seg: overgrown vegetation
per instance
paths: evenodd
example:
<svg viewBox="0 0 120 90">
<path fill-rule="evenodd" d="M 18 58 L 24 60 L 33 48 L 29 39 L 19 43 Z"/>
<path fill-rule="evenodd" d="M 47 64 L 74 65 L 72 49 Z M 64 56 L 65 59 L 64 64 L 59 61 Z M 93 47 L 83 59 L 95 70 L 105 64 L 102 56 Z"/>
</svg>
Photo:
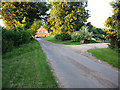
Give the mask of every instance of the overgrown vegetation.
<svg viewBox="0 0 120 90">
<path fill-rule="evenodd" d="M 67 33 L 63 33 L 55 35 L 55 38 L 62 41 L 69 40 L 71 40 L 71 36 Z"/>
<path fill-rule="evenodd" d="M 116 51 L 109 48 L 102 48 L 100 49 L 91 49 L 87 51 L 91 53 L 92 53 L 93 57 L 94 56 L 98 59 L 102 60 L 110 64 L 115 67 L 120 69 L 119 60 L 119 58 L 120 54 Z"/>
<path fill-rule="evenodd" d="M 108 37 L 110 41 L 110 48 L 120 48 L 120 1 L 114 1 L 116 2 L 111 2 L 111 5 L 113 9 L 112 8 L 113 12 L 113 14 L 110 18 L 109 16 L 105 22 L 105 26 L 106 26 L 110 29 L 106 29 L 107 31 Z"/>
<path fill-rule="evenodd" d="M 5 52 L 10 51 L 14 48 L 20 46 L 22 44 L 30 42 L 33 38 L 32 39 L 32 35 L 30 31 L 26 30 L 18 30 L 16 31 L 12 30 L 8 30 L 3 27 L 0 27 L 0 29 L 2 32 L 2 52 L 5 53 Z"/>
<path fill-rule="evenodd" d="M 47 63 L 46 60 L 45 54 L 43 52 L 38 42 L 39 41 L 34 40 L 29 43 L 21 45 L 20 46 L 20 47 L 15 48 L 10 52 L 6 52 L 8 53 L 3 54 L 2 67 L 2 87 L 5 88 L 57 88 L 58 86 L 51 72 L 50 68 Z"/>
<path fill-rule="evenodd" d="M 33 36 L 35 35 L 38 28 L 40 28 L 41 24 L 40 20 L 45 22 L 46 14 L 47 16 L 46 11 L 50 9 L 49 8 L 48 5 L 44 2 L 36 2 L 38 3 L 32 2 L 22 2 L 18 1 L 20 2 L 2 2 L 1 4 L 2 8 L 0 11 L 0 13 L 5 24 L 5 27 L 7 28 L 0 27 L 0 31 L 2 31 L 2 71 L 3 75 L 2 80 L 2 87 L 5 88 L 56 88 L 58 87 L 56 82 L 46 61 L 46 59 L 45 55 L 42 50 L 38 42 L 39 41 L 34 40 Z"/>
<path fill-rule="evenodd" d="M 96 40 L 104 42 L 108 42 L 107 38 L 108 40 L 107 35 L 107 34 L 105 30 L 106 29 L 97 28 L 92 25 L 91 22 L 89 22 L 85 25 L 88 27 L 88 31 L 93 33 L 92 38 L 94 38 Z"/>
</svg>

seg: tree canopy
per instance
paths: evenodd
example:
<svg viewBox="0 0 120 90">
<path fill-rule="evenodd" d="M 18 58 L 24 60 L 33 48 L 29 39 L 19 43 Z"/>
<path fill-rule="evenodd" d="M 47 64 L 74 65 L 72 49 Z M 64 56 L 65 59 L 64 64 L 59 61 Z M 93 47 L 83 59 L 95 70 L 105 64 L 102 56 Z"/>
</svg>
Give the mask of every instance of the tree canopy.
<svg viewBox="0 0 120 90">
<path fill-rule="evenodd" d="M 120 1 L 118 2 L 111 2 L 110 4 L 112 5 L 113 9 L 113 14 L 110 18 L 109 16 L 105 22 L 105 26 L 109 27 L 108 33 L 112 35 L 117 35 L 119 30 L 120 30 L 119 28 L 118 30 L 118 28 L 120 24 Z"/>
<path fill-rule="evenodd" d="M 79 30 L 79 29 L 84 23 L 85 22 L 86 22 L 89 16 L 88 12 L 89 11 L 84 8 L 88 5 L 86 3 L 82 2 L 50 2 L 51 6 L 51 9 L 50 14 L 47 20 L 46 26 L 50 29 L 54 31 L 52 32 L 56 35 L 57 34 L 66 33 L 70 34 L 70 33 L 75 31 L 78 30 Z"/>
<path fill-rule="evenodd" d="M 1 4 L 2 8 L 1 13 L 3 21 L 5 22 L 5 26 L 9 29 L 16 29 L 16 26 L 15 25 L 19 23 L 23 23 L 22 24 L 25 22 L 21 22 L 25 19 L 26 23 L 26 27 L 25 25 L 26 28 L 30 28 L 30 27 L 33 23 L 35 19 L 35 18 L 39 20 L 40 20 L 44 19 L 43 15 L 44 16 L 46 15 L 46 11 L 50 10 L 49 9 L 48 5 L 47 4 L 43 2 L 38 2 L 40 3 L 36 2 L 2 2 L 2 6 Z"/>
<path fill-rule="evenodd" d="M 115 1 L 117 2 L 113 2 L 109 3 L 112 5 L 113 10 L 113 14 L 110 18 L 109 16 L 105 22 L 105 26 L 109 27 L 109 29 L 107 29 L 107 31 L 108 35 L 111 40 L 111 44 L 113 47 L 117 47 L 115 46 L 120 47 L 120 1 Z"/>
</svg>

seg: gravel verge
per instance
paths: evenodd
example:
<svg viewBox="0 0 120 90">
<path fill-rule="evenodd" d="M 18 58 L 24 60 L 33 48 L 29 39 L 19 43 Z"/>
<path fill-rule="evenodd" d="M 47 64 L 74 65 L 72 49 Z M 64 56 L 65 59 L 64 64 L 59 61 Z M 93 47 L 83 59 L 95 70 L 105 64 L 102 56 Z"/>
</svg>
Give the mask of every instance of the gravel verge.
<svg viewBox="0 0 120 90">
<path fill-rule="evenodd" d="M 96 58 L 97 57 L 92 56 L 92 54 L 87 52 L 87 50 L 91 49 L 102 48 L 108 48 L 109 43 L 92 43 L 94 44 L 89 44 L 75 45 L 63 45 L 64 47 L 70 49 L 75 52 L 83 55 L 98 63 L 104 64 L 105 65 L 113 69 L 117 70 L 117 68 L 115 68 L 106 62 L 103 61 Z"/>
</svg>

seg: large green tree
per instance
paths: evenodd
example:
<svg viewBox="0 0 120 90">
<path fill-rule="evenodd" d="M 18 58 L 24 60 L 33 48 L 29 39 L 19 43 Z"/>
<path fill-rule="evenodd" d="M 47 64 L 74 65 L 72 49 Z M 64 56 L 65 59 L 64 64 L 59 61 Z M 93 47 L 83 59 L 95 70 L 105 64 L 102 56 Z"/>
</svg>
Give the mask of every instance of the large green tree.
<svg viewBox="0 0 120 90">
<path fill-rule="evenodd" d="M 45 19 L 44 18 L 45 14 L 46 16 L 46 11 L 50 10 L 49 9 L 46 3 L 42 2 L 2 2 L 2 8 L 1 12 L 2 18 L 5 23 L 5 26 L 9 29 L 16 29 L 16 24 L 21 23 L 25 23 L 21 21 L 25 20 L 24 19 L 25 17 L 26 24 L 25 24 L 26 26 L 24 27 L 29 28 L 30 28 L 30 27 L 33 23 L 35 19 L 35 18 L 39 20 Z"/>
<path fill-rule="evenodd" d="M 51 6 L 50 16 L 48 18 L 48 22 L 46 23 L 46 27 L 47 25 L 49 29 L 53 30 L 53 32 L 55 35 L 63 33 L 67 33 L 70 34 L 70 33 L 75 31 L 78 30 L 79 30 L 79 29 L 84 23 L 85 22 L 86 22 L 88 17 L 89 17 L 88 11 L 85 9 L 86 5 L 86 3 L 84 2 L 50 2 Z"/>
<path fill-rule="evenodd" d="M 112 48 L 113 47 L 119 47 L 120 49 L 120 1 L 115 1 L 117 2 L 112 2 L 110 3 L 113 9 L 113 14 L 110 18 L 109 16 L 105 22 L 105 26 L 109 27 L 108 28 L 107 30 L 108 36 L 110 39 Z"/>
</svg>

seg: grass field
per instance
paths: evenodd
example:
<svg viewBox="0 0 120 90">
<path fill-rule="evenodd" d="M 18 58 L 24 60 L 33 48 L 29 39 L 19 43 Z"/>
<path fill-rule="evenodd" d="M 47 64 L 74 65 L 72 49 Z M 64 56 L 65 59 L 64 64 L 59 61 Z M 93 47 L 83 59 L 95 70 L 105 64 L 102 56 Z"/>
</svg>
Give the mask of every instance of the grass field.
<svg viewBox="0 0 120 90">
<path fill-rule="evenodd" d="M 2 87 L 5 88 L 57 88 L 58 86 L 54 78 L 54 77 L 51 72 L 50 68 L 47 63 L 46 60 L 45 54 L 43 52 L 38 42 L 39 41 L 34 40 L 27 44 L 22 45 L 18 48 L 15 48 L 12 52 L 8 52 L 3 55 L 2 66 L 2 83 Z"/>
<path fill-rule="evenodd" d="M 53 36 L 49 36 L 47 37 L 42 39 L 42 40 L 46 40 L 51 42 L 56 43 L 68 45 L 80 45 L 82 43 L 78 42 L 74 42 L 70 40 L 63 41 L 55 39 L 55 37 Z M 86 42 L 86 44 L 89 43 L 98 43 L 95 41 L 91 40 L 90 42 Z"/>
<path fill-rule="evenodd" d="M 118 60 L 118 56 L 120 56 L 120 55 L 117 54 L 119 53 L 109 48 L 102 48 L 100 49 L 89 49 L 88 52 L 92 53 L 92 55 L 96 57 L 96 58 L 107 62 L 112 65 L 112 66 L 120 69 L 120 66 Z"/>
</svg>

